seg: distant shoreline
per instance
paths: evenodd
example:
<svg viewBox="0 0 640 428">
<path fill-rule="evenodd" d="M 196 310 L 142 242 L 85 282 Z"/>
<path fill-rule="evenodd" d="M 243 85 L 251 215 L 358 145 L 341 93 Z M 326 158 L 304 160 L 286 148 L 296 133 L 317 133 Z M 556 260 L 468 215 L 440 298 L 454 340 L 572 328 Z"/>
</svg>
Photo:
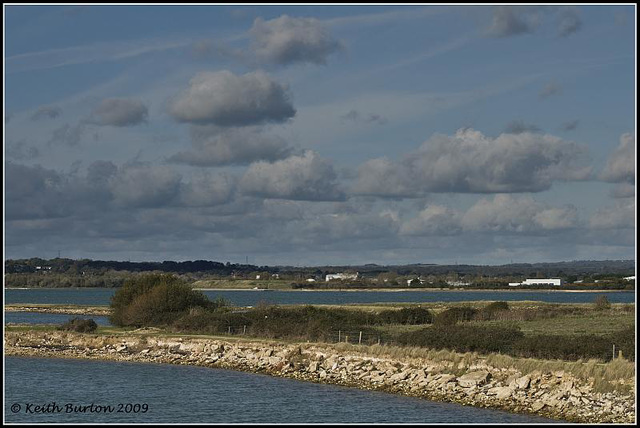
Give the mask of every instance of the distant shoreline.
<svg viewBox="0 0 640 428">
<path fill-rule="evenodd" d="M 521 289 L 517 290 L 505 289 L 424 289 L 426 288 L 418 289 L 405 288 L 399 289 L 384 289 L 376 288 L 354 289 L 240 289 L 218 288 L 194 288 L 194 290 L 205 291 L 276 291 L 299 292 L 360 292 L 407 292 L 405 291 L 418 292 L 494 292 L 498 291 L 511 292 L 574 292 L 578 293 L 599 292 L 635 292 L 635 290 L 608 290 L 604 289 L 598 290 L 592 290 L 540 289 Z"/>
<path fill-rule="evenodd" d="M 198 287 L 193 290 L 206 291 L 274 291 L 297 292 L 405 292 L 409 291 L 414 292 L 475 292 L 479 293 L 486 292 L 514 292 L 518 293 L 529 292 L 553 292 L 582 293 L 600 293 L 604 292 L 611 293 L 635 293 L 635 290 L 612 290 L 606 289 L 584 290 L 560 289 L 503 289 L 499 288 L 493 289 L 477 289 L 459 288 L 455 289 L 411 288 L 395 288 L 391 289 L 385 288 L 366 288 L 350 289 L 346 288 L 330 289 L 292 289 L 276 288 L 272 289 L 238 288 L 202 288 Z M 116 290 L 120 287 L 4 287 L 4 290 L 45 290 L 68 289 L 84 290 L 97 289 L 112 289 Z"/>
</svg>

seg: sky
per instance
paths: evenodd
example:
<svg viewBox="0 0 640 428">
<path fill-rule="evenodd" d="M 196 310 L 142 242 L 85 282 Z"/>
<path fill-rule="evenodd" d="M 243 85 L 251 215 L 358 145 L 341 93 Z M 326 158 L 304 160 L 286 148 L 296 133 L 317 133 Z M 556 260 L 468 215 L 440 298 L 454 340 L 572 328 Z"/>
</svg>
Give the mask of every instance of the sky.
<svg viewBox="0 0 640 428">
<path fill-rule="evenodd" d="M 4 4 L 4 259 L 29 257 L 145 261 L 215 260 L 221 262 L 300 266 L 419 263 L 492 265 L 580 260 L 635 259 L 636 5 L 505 6 L 419 5 L 300 6 L 134 5 L 37 6 Z"/>
</svg>

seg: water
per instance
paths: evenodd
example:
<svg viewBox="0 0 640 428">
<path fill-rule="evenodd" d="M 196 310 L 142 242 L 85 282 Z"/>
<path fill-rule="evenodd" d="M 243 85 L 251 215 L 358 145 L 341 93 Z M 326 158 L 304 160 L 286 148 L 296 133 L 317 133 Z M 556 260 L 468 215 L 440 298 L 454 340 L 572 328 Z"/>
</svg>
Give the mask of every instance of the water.
<svg viewBox="0 0 640 428">
<path fill-rule="evenodd" d="M 611 303 L 635 303 L 635 292 L 574 292 L 552 291 L 498 291 L 492 290 L 470 291 L 405 291 L 391 292 L 369 291 L 284 291 L 280 290 L 260 291 L 249 290 L 241 291 L 208 290 L 203 292 L 211 299 L 222 297 L 239 306 L 254 306 L 260 302 L 276 304 L 333 304 L 378 303 L 462 302 L 467 301 L 537 301 L 559 303 L 592 303 L 597 296 L 605 294 Z M 72 288 L 59 289 L 5 289 L 5 303 L 61 304 L 96 305 L 108 305 L 116 289 L 110 288 L 92 288 L 88 289 Z"/>
<path fill-rule="evenodd" d="M 105 316 L 77 315 L 49 313 L 24 312 L 5 312 L 5 324 L 13 323 L 16 324 L 53 324 L 60 325 L 75 317 L 83 319 L 92 319 L 100 326 L 106 326 L 111 325 L 107 317 Z"/>
<path fill-rule="evenodd" d="M 389 394 L 226 370 L 190 366 L 39 358 L 5 357 L 5 418 L 8 423 L 275 423 L 548 423 L 553 421 L 545 418 L 436 402 Z M 66 403 L 78 406 L 113 406 L 113 412 L 87 413 L 66 413 Z M 44 406 L 54 402 L 63 409 L 61 413 L 27 413 L 27 404 Z M 139 408 L 123 407 L 127 404 L 140 405 L 139 413 L 132 411 Z"/>
</svg>

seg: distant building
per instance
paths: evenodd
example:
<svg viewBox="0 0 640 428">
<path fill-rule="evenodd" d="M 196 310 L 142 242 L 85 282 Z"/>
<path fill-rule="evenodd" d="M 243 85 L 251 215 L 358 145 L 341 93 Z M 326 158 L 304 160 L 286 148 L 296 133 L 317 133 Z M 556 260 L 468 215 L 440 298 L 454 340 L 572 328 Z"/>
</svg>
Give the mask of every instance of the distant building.
<svg viewBox="0 0 640 428">
<path fill-rule="evenodd" d="M 563 285 L 563 280 L 559 278 L 552 278 L 550 279 L 527 279 L 520 283 L 515 282 L 513 283 L 509 283 L 509 286 L 530 285 L 546 285 L 559 286 Z"/>
<path fill-rule="evenodd" d="M 313 278 L 309 278 L 305 280 L 308 282 L 313 282 L 317 281 Z"/>
<path fill-rule="evenodd" d="M 410 286 L 416 281 L 418 281 L 420 285 L 424 284 L 425 282 L 425 280 L 421 278 L 416 278 L 412 279 L 408 279 L 407 281 L 407 285 Z M 386 283 L 386 280 L 385 281 Z"/>
<path fill-rule="evenodd" d="M 635 281 L 636 278 L 635 275 L 634 276 L 624 277 L 623 279 L 627 281 Z"/>
<path fill-rule="evenodd" d="M 354 280 L 358 278 L 358 273 L 353 274 L 345 273 L 336 273 L 334 274 L 327 274 L 326 277 L 326 282 L 328 282 L 334 280 Z"/>
<path fill-rule="evenodd" d="M 450 286 L 468 286 L 472 284 L 468 282 L 458 281 L 447 281 L 447 284 Z"/>
</svg>

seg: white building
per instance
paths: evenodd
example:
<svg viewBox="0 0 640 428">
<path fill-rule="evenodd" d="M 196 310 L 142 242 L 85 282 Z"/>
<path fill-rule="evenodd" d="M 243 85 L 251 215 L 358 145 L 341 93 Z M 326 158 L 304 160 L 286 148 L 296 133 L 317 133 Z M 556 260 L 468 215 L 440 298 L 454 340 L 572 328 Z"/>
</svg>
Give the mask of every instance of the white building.
<svg viewBox="0 0 640 428">
<path fill-rule="evenodd" d="M 450 286 L 468 286 L 472 284 L 470 282 L 458 281 L 447 281 L 447 284 Z"/>
<path fill-rule="evenodd" d="M 623 279 L 627 281 L 635 281 L 636 278 L 635 275 L 634 276 L 624 277 Z"/>
<path fill-rule="evenodd" d="M 328 282 L 332 280 L 354 280 L 358 278 L 358 273 L 353 274 L 345 273 L 337 273 L 335 274 L 327 274 L 326 277 L 326 282 Z"/>
<path fill-rule="evenodd" d="M 563 285 L 563 280 L 559 278 L 554 278 L 548 279 L 527 279 L 520 283 L 509 283 L 509 286 L 528 285 L 546 285 L 559 286 Z"/>
</svg>

